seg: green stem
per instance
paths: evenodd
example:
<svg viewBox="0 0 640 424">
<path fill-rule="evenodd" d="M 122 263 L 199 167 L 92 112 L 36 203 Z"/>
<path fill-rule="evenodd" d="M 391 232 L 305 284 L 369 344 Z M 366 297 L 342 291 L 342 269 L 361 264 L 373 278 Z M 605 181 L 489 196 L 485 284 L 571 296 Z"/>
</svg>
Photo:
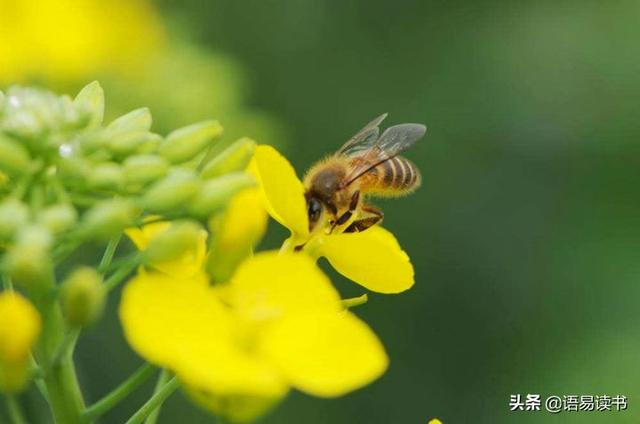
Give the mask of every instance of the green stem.
<svg viewBox="0 0 640 424">
<path fill-rule="evenodd" d="M 153 394 L 157 394 L 170 378 L 170 373 L 165 369 L 163 369 L 159 376 L 155 386 Z M 157 405 L 159 406 L 153 410 L 149 415 L 145 421 L 145 424 L 156 424 L 158 418 L 160 413 L 161 405 Z"/>
<path fill-rule="evenodd" d="M 125 423 L 128 424 L 142 424 L 145 419 L 150 413 L 156 409 L 177 389 L 179 384 L 175 376 L 163 386 Z"/>
<path fill-rule="evenodd" d="M 65 329 L 64 320 L 59 306 L 55 299 L 45 293 L 33 298 L 42 316 L 43 327 L 37 350 L 39 363 L 46 372 L 44 376 L 44 381 L 49 400 L 49 404 L 56 423 L 73 424 L 80 424 L 80 413 L 84 408 L 84 403 L 77 379 L 71 352 L 69 351 L 56 361 L 56 354 L 65 336 Z M 53 276 L 47 284 L 53 288 Z"/>
<path fill-rule="evenodd" d="M 47 391 L 46 386 L 44 382 L 44 376 L 45 374 L 43 369 L 39 366 L 34 357 L 32 353 L 30 356 L 30 364 L 31 368 L 39 371 L 33 376 L 36 386 L 45 400 L 45 401 L 49 402 L 48 394 Z"/>
<path fill-rule="evenodd" d="M 136 267 L 140 265 L 142 256 L 140 254 L 135 256 L 132 260 L 124 264 L 105 281 L 105 286 L 107 291 L 110 291 L 119 285 Z"/>
<path fill-rule="evenodd" d="M 7 401 L 7 407 L 9 414 L 11 420 L 13 424 L 27 424 L 27 420 L 26 420 L 20 404 L 16 397 L 13 395 L 7 395 L 6 399 Z"/>
<path fill-rule="evenodd" d="M 103 256 L 98 267 L 98 272 L 103 275 L 109 267 L 112 261 L 117 248 L 119 243 L 121 239 L 121 233 L 119 235 L 111 239 L 108 244 L 106 248 Z"/>
<path fill-rule="evenodd" d="M 52 255 L 53 259 L 55 263 L 59 263 L 63 261 L 68 256 L 72 253 L 82 244 L 81 240 L 77 238 L 69 237 L 69 241 L 64 241 L 53 250 Z"/>
<path fill-rule="evenodd" d="M 57 348 L 53 356 L 52 365 L 61 363 L 64 359 L 68 357 L 72 357 L 75 346 L 80 333 L 80 328 L 75 328 L 68 331 L 66 331 L 60 344 Z"/>
<path fill-rule="evenodd" d="M 88 423 L 92 422 L 99 417 L 111 409 L 122 400 L 135 390 L 151 376 L 155 369 L 151 364 L 146 364 L 142 366 L 126 380 L 108 394 L 85 410 L 82 415 L 83 422 Z"/>
</svg>

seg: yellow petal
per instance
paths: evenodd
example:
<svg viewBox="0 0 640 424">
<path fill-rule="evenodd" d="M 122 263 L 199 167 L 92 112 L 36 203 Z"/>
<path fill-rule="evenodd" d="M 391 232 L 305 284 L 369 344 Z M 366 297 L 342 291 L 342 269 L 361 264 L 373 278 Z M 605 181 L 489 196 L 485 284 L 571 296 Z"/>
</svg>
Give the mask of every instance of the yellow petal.
<svg viewBox="0 0 640 424">
<path fill-rule="evenodd" d="M 376 225 L 360 233 L 347 233 L 324 237 L 319 248 L 319 255 L 325 257 L 338 272 L 370 290 L 382 293 L 396 293 L 405 291 L 414 285 L 414 271 L 408 255 L 403 251 L 392 233 Z"/>
<path fill-rule="evenodd" d="M 18 293 L 11 291 L 5 291 L 0 294 L 0 361 L 12 362 L 13 361 L 19 361 L 27 357 L 32 346 L 35 342 L 39 334 L 41 327 L 41 322 L 40 317 L 36 309 L 28 300 Z"/>
<path fill-rule="evenodd" d="M 41 329 L 41 319 L 35 307 L 25 298 L 21 295 L 12 291 L 5 291 L 0 294 L 0 391 L 15 392 L 23 389 L 28 381 L 28 364 L 29 352 L 36 341 Z"/>
<path fill-rule="evenodd" d="M 184 351 L 184 359 L 174 371 L 184 383 L 201 391 L 214 395 L 235 395 L 269 397 L 280 396 L 287 392 L 288 386 L 282 378 L 277 368 L 267 361 L 257 356 L 250 355 L 231 345 L 220 346 L 219 340 L 201 340 L 199 344 L 190 344 Z"/>
<path fill-rule="evenodd" d="M 221 227 L 220 232 L 216 237 L 216 243 L 223 250 L 236 248 L 237 245 L 251 247 L 263 236 L 266 229 L 268 218 L 260 194 L 260 190 L 256 188 L 250 188 L 242 191 L 234 196 L 229 203 L 225 212 Z"/>
<path fill-rule="evenodd" d="M 133 227 L 125 229 L 125 234 L 130 238 L 139 251 L 143 251 L 146 249 L 150 241 L 153 237 L 162 233 L 170 227 L 170 222 L 166 221 L 159 221 L 146 224 L 142 228 Z M 146 221 L 160 218 L 156 216 L 147 217 Z"/>
<path fill-rule="evenodd" d="M 199 273 L 203 268 L 204 262 L 206 255 L 206 246 L 207 232 L 203 230 L 200 234 L 200 238 L 197 243 L 195 249 L 187 251 L 183 255 L 171 260 L 153 263 L 154 268 L 166 274 L 180 278 L 193 276 Z M 171 225 L 170 221 L 159 221 L 146 224 L 141 228 L 129 228 L 125 230 L 125 233 L 140 251 L 144 251 L 148 246 L 151 240 L 157 236 L 168 230 Z M 158 218 L 156 217 L 150 217 L 149 219 Z"/>
<path fill-rule="evenodd" d="M 184 352 L 189 350 L 191 345 L 197 345 L 213 339 L 222 346 L 230 344 L 233 322 L 229 314 L 209 286 L 204 276 L 199 276 L 189 279 L 180 279 L 159 273 L 142 273 L 133 278 L 126 286 L 123 291 L 119 312 L 126 339 L 136 352 L 148 361 L 160 366 L 175 369 L 184 358 Z"/>
<path fill-rule="evenodd" d="M 230 312 L 219 300 L 215 291 L 210 288 L 204 277 L 188 280 L 179 280 L 160 273 L 144 273 L 131 280 L 124 289 L 120 309 L 120 316 L 126 339 L 136 352 L 150 362 L 173 371 L 196 399 L 202 404 L 206 399 L 208 409 L 223 408 L 227 404 L 216 404 L 221 399 L 231 397 L 264 398 L 272 402 L 284 396 L 288 390 L 288 385 L 274 366 L 268 362 L 245 352 L 240 344 L 239 327 Z"/>
<path fill-rule="evenodd" d="M 258 254 L 244 262 L 238 269 L 231 283 L 229 295 L 233 306 L 242 319 L 261 321 L 276 318 L 293 313 L 306 313 L 310 311 L 339 311 L 341 307 L 340 297 L 328 278 L 322 273 L 311 258 L 306 255 L 290 253 L 280 255 L 276 252 L 267 252 Z"/>
<path fill-rule="evenodd" d="M 261 347 L 263 352 L 276 362 L 293 387 L 310 394 L 325 397 L 333 397 L 342 395 L 371 383 L 384 373 L 388 365 L 388 359 L 383 347 L 377 337 L 365 323 L 349 312 L 336 313 L 310 314 L 289 317 L 273 324 L 265 333 Z"/>
<path fill-rule="evenodd" d="M 270 146 L 261 145 L 256 148 L 254 156 L 248 170 L 253 173 L 261 187 L 267 210 L 273 218 L 297 235 L 303 237 L 308 235 L 308 219 L 306 209 L 303 184 L 297 177 L 294 169 L 284 156 Z"/>
<path fill-rule="evenodd" d="M 232 422 L 237 423 L 251 423 L 275 406 L 286 394 L 286 392 L 277 395 L 269 396 L 259 396 L 247 394 L 230 394 L 220 395 L 195 387 L 187 386 L 187 392 L 196 403 L 212 412 L 219 417 L 223 417 Z"/>
<path fill-rule="evenodd" d="M 213 241 L 206 265 L 208 273 L 214 282 L 227 282 L 234 273 L 239 264 L 247 257 L 251 255 L 252 250 L 262 237 L 266 229 L 268 218 L 260 190 L 254 187 L 242 191 L 234 196 L 227 207 L 223 216 L 216 215 L 209 220 L 209 227 L 214 235 Z"/>
</svg>

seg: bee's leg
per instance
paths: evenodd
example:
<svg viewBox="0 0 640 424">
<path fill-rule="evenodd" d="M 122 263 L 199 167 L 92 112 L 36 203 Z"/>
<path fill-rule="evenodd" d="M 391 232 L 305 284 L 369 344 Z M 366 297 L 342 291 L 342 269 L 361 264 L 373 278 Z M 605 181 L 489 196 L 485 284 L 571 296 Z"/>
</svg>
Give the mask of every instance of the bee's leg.
<svg viewBox="0 0 640 424">
<path fill-rule="evenodd" d="M 359 232 L 363 231 L 372 226 L 380 222 L 384 218 L 384 213 L 379 209 L 370 205 L 362 205 L 362 211 L 366 212 L 372 215 L 355 221 L 346 228 L 344 232 L 346 233 L 355 232 Z"/>
<path fill-rule="evenodd" d="M 338 226 L 345 224 L 352 216 L 358 205 L 359 200 L 360 196 L 360 191 L 358 190 L 352 195 L 349 206 L 349 209 L 336 219 L 332 226 L 331 231 L 332 233 L 337 225 Z"/>
</svg>

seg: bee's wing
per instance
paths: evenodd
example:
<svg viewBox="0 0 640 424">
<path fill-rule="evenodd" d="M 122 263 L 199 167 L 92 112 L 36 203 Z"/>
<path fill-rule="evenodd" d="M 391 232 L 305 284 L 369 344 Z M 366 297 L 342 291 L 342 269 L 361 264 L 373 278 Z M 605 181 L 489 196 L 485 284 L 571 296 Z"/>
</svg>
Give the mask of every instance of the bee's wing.
<svg viewBox="0 0 640 424">
<path fill-rule="evenodd" d="M 394 126 L 387 128 L 384 132 L 371 147 L 355 156 L 359 159 L 346 177 L 344 185 L 345 187 L 372 169 L 384 162 L 396 156 L 411 147 L 416 142 L 423 137 L 426 132 L 426 126 L 419 124 L 413 124 L 409 123 Z"/>
<path fill-rule="evenodd" d="M 387 117 L 387 113 L 384 113 L 370 122 L 355 135 L 344 144 L 336 153 L 336 155 L 353 156 L 357 155 L 358 153 L 368 149 L 375 143 L 378 138 L 379 132 L 379 124 Z"/>
</svg>

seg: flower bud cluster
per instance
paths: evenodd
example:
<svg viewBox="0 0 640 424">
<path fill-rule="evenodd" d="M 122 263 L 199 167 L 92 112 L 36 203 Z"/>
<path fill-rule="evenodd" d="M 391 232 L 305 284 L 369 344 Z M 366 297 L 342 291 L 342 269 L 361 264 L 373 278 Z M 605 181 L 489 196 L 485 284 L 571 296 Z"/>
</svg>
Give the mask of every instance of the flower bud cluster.
<svg viewBox="0 0 640 424">
<path fill-rule="evenodd" d="M 173 219 L 194 219 L 204 223 L 213 215 L 222 214 L 234 194 L 255 185 L 254 180 L 244 170 L 253 153 L 255 142 L 244 138 L 223 149 L 216 144 L 224 129 L 217 121 L 209 120 L 180 128 L 164 136 L 152 132 L 152 116 L 147 108 L 136 109 L 104 125 L 104 92 L 96 81 L 82 89 L 76 97 L 62 96 L 34 88 L 12 87 L 0 97 L 0 259 L 7 272 L 16 282 L 33 287 L 51 273 L 52 257 L 57 246 L 72 241 L 108 240 L 121 233 L 125 228 L 139 224 L 144 214 L 157 214 Z M 161 250 L 153 253 L 159 257 L 172 254 Z"/>
</svg>

